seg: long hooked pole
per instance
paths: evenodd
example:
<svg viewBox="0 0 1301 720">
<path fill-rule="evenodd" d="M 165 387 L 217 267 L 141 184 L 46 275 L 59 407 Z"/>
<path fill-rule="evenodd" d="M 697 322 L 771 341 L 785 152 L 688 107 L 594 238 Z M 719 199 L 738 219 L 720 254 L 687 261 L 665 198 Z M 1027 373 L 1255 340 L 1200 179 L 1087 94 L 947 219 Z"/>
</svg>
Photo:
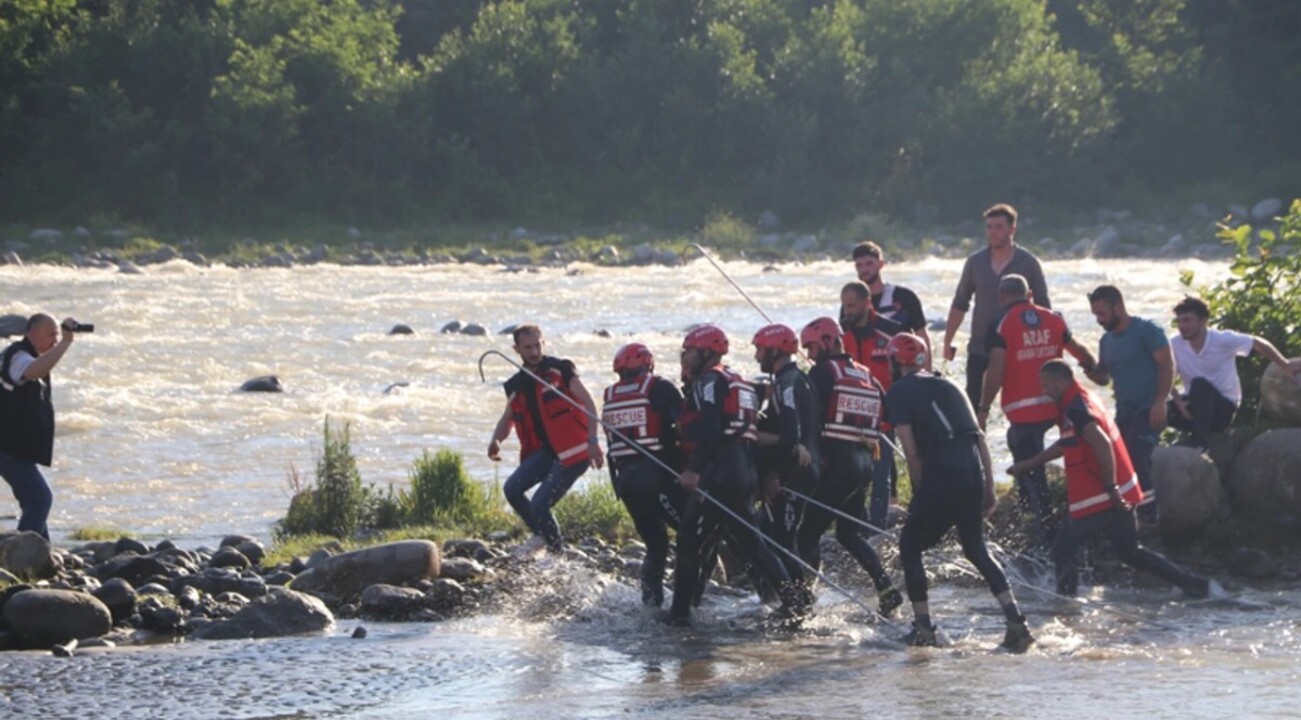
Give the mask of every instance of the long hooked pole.
<svg viewBox="0 0 1301 720">
<path fill-rule="evenodd" d="M 891 626 L 898 629 L 894 622 L 866 604 L 801 558 L 764 533 L 761 529 L 754 525 L 703 489 L 697 487 L 696 492 L 762 539 L 794 561 L 844 596 L 852 603 Z M 675 480 L 681 477 L 679 473 L 645 448 L 564 393 L 557 394 L 604 428 L 671 474 Z M 482 382 L 486 382 L 486 376 L 483 369 L 484 360 L 491 354 L 501 358 L 537 381 L 545 384 L 544 380 L 514 360 L 497 350 L 489 350 L 481 355 L 478 362 Z"/>
</svg>

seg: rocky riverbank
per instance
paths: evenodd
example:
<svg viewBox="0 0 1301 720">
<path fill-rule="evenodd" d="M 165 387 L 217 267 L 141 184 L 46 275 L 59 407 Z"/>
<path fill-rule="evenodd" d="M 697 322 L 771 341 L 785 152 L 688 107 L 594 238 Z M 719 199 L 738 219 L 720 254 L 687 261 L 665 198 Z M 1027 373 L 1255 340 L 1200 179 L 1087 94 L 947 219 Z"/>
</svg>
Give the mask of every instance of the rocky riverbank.
<svg viewBox="0 0 1301 720">
<path fill-rule="evenodd" d="M 323 263 L 364 266 L 410 266 L 459 263 L 500 267 L 510 273 L 582 262 L 605 266 L 640 265 L 677 265 L 693 258 L 689 245 L 697 242 L 735 256 L 766 262 L 803 261 L 845 257 L 855 243 L 869 236 L 884 245 L 893 260 L 927 257 L 962 258 L 983 243 L 983 227 L 977 218 L 948 226 L 916 222 L 910 225 L 872 214 L 862 214 L 841 227 L 812 231 L 787 228 L 774 212 L 764 212 L 751 223 L 737 220 L 711 224 L 689 233 L 664 232 L 642 225 L 555 233 L 518 227 L 508 232 L 484 231 L 449 241 L 437 229 L 390 232 L 366 231 L 353 227 L 324 232 L 331 240 L 314 243 L 244 238 L 205 253 L 203 248 L 221 244 L 184 236 L 156 239 L 146 232 L 123 229 L 35 228 L 20 234 L 11 230 L 3 241 L 0 265 L 38 262 L 137 274 L 146 266 L 178 261 L 204 267 L 216 263 L 234 267 L 284 268 Z M 1220 208 L 1200 202 L 1173 216 L 1142 218 L 1129 211 L 1103 209 L 1051 227 L 1028 214 L 1021 219 L 1018 240 L 1046 258 L 1069 257 L 1225 258 L 1231 253 L 1215 236 L 1221 223 L 1234 228 L 1248 223 L 1259 231 L 1277 229 L 1277 216 L 1287 210 L 1283 200 L 1268 197 L 1251 205 L 1231 204 Z"/>
</svg>

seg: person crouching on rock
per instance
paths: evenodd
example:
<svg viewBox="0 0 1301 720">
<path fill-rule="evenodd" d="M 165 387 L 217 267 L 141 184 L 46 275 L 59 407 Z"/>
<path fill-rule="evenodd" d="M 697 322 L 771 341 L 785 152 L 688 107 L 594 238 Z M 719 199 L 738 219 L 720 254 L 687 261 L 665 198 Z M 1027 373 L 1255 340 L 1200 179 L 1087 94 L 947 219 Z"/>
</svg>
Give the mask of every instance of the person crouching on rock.
<svg viewBox="0 0 1301 720">
<path fill-rule="evenodd" d="M 668 527 L 678 528 L 682 509 L 686 501 L 686 491 L 675 482 L 675 474 L 666 468 L 683 468 L 683 454 L 679 439 L 678 418 L 683 402 L 682 394 L 672 382 L 655 374 L 654 356 L 645 344 L 631 343 L 618 350 L 613 361 L 613 370 L 620 380 L 603 391 L 602 421 L 606 431 L 611 479 L 616 493 L 627 509 L 646 547 L 640 578 L 643 604 L 659 607 L 664 600 L 663 579 L 669 546 Z"/>
<path fill-rule="evenodd" d="M 798 616 L 798 593 L 779 558 L 757 531 L 758 520 L 754 505 L 758 482 L 752 446 L 756 438 L 757 399 L 752 385 L 720 362 L 729 349 L 728 336 L 718 327 L 705 324 L 691 331 L 682 342 L 683 375 L 694 379 L 687 392 L 689 411 L 695 415 L 692 431 L 694 450 L 678 482 L 691 496 L 687 503 L 677 539 L 674 596 L 667 620 L 676 626 L 689 624 L 691 607 L 701 581 L 701 565 L 710 549 L 710 538 L 721 525 L 726 525 L 751 564 L 781 595 L 786 616 Z M 709 494 L 709 500 L 694 491 L 698 489 Z"/>
<path fill-rule="evenodd" d="M 976 567 L 1001 605 L 1007 624 L 1002 647 L 1013 652 L 1024 652 L 1033 641 L 1001 566 L 990 556 L 983 534 L 983 520 L 995 507 L 992 464 L 988 448 L 969 399 L 957 385 L 947 379 L 924 372 L 926 347 L 919 337 L 906 333 L 894 336 L 886 346 L 890 359 L 901 376 L 886 394 L 887 414 L 894 423 L 906 457 L 914 492 L 899 543 L 907 590 L 915 616 L 913 628 L 903 641 L 914 646 L 936 646 L 938 633 L 930 620 L 927 581 L 921 553 L 936 545 L 951 527 L 955 527 L 964 556 Z"/>
<path fill-rule="evenodd" d="M 1060 439 L 1040 454 L 1012 465 L 1007 472 L 1018 476 L 1059 457 L 1065 457 L 1069 519 L 1060 530 L 1052 552 L 1059 595 L 1074 596 L 1078 589 L 1077 555 L 1081 544 L 1098 535 L 1105 535 L 1123 563 L 1155 575 L 1181 588 L 1189 597 L 1202 598 L 1209 594 L 1209 581 L 1184 570 L 1157 553 L 1141 547 L 1138 543 L 1135 508 L 1144 497 L 1124 442 L 1116 425 L 1107 415 L 1099 399 L 1076 381 L 1069 365 L 1061 360 L 1050 360 L 1041 367 L 1039 377 L 1043 393 L 1056 403 L 1059 411 Z"/>
<path fill-rule="evenodd" d="M 564 548 L 561 533 L 551 509 L 591 465 L 601 469 L 603 461 L 596 432 L 595 405 L 571 361 L 545 355 L 542 331 L 537 325 L 522 325 L 513 331 L 514 348 L 523 362 L 523 368 L 503 384 L 508 400 L 488 446 L 488 458 L 500 461 L 500 445 L 513 426 L 520 443 L 520 465 L 506 481 L 503 491 L 509 503 L 534 534 L 516 550 L 521 557 L 534 556 L 545 548 L 557 553 Z M 524 493 L 536 486 L 537 490 L 528 499 Z"/>
</svg>

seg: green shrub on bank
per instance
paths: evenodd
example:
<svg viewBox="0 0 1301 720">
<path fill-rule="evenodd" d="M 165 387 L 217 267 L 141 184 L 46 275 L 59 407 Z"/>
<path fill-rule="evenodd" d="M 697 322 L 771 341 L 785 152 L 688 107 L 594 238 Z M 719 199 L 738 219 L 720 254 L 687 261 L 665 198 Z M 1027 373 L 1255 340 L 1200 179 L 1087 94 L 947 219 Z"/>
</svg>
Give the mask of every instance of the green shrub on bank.
<svg viewBox="0 0 1301 720">
<path fill-rule="evenodd" d="M 411 489 L 404 497 L 405 515 L 403 525 L 457 526 L 480 533 L 509 528 L 512 518 L 505 508 L 504 500 L 496 485 L 489 488 L 471 478 L 465 468 L 462 455 L 447 449 L 441 449 L 431 456 L 426 450 L 414 463 L 410 473 Z"/>
<path fill-rule="evenodd" d="M 614 543 L 634 536 L 635 529 L 621 501 L 606 476 L 602 475 L 578 490 L 572 491 L 554 507 L 554 513 L 561 528 L 567 539 L 573 540 L 588 537 L 600 537 Z"/>
<path fill-rule="evenodd" d="M 1219 236 L 1235 250 L 1229 278 L 1213 286 L 1201 288 L 1199 292 L 1210 308 L 1210 325 L 1216 329 L 1232 330 L 1259 336 L 1271 342 L 1287 358 L 1301 353 L 1301 250 L 1301 198 L 1293 201 L 1277 232 L 1267 229 L 1254 232 L 1250 224 L 1235 228 L 1222 227 Z M 1240 365 L 1243 399 L 1234 422 L 1238 426 L 1255 426 L 1259 414 L 1260 398 L 1260 382 L 1267 360 L 1254 356 Z M 1191 288 L 1194 278 L 1191 272 L 1181 274 L 1181 283 Z"/>
<path fill-rule="evenodd" d="M 350 537 L 374 515 L 371 505 L 373 494 L 364 489 L 351 447 L 350 425 L 345 423 L 342 429 L 332 428 L 328 416 L 324 422 L 323 445 L 316 463 L 315 476 L 311 485 L 304 484 L 295 469 L 291 468 L 288 480 L 292 494 L 289 510 L 278 526 L 277 534 L 294 535 L 317 533 L 342 538 Z"/>
<path fill-rule="evenodd" d="M 70 540 L 83 542 L 116 540 L 123 537 L 130 538 L 134 537 L 133 533 L 110 526 L 93 525 L 77 528 L 71 531 L 68 536 Z"/>
</svg>

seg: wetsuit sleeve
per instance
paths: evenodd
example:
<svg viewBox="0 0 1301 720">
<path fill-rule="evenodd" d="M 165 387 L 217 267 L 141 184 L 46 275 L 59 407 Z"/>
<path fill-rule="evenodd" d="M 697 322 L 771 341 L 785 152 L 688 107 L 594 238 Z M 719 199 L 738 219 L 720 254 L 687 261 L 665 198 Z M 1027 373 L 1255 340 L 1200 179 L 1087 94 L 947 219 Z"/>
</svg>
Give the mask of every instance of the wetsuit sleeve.
<svg viewBox="0 0 1301 720">
<path fill-rule="evenodd" d="M 806 376 L 798 377 L 795 385 L 796 403 L 800 410 L 801 423 L 800 428 L 800 440 L 809 450 L 813 450 L 817 443 L 817 436 L 821 429 L 817 421 L 822 415 L 818 414 L 821 409 L 817 401 L 812 385 Z"/>
<path fill-rule="evenodd" d="M 814 365 L 809 371 L 808 376 L 810 383 L 811 398 L 814 404 L 815 413 L 816 417 L 825 417 L 824 406 L 831 394 L 834 381 L 824 365 Z"/>
<path fill-rule="evenodd" d="M 906 316 L 910 322 L 907 329 L 911 331 L 926 329 L 927 323 L 921 303 L 917 294 L 909 289 L 897 287 L 895 291 L 896 296 Z"/>
<path fill-rule="evenodd" d="M 678 424 L 684 397 L 674 384 L 661 378 L 652 385 L 650 392 L 651 409 L 660 417 L 660 437 L 668 459 L 673 466 L 680 467 L 682 459 L 681 440 L 681 432 Z"/>
<path fill-rule="evenodd" d="M 779 405 L 779 411 L 777 415 L 779 440 L 776 448 L 779 458 L 786 458 L 790 456 L 800 439 L 801 432 L 799 406 L 797 395 L 799 383 L 795 382 L 793 378 L 784 378 L 776 384 L 774 401 Z"/>
<path fill-rule="evenodd" d="M 699 410 L 699 418 L 696 424 L 698 428 L 696 449 L 691 458 L 688 469 L 700 473 L 714 460 L 723 437 L 723 404 L 727 390 L 727 383 L 715 372 L 711 372 L 693 387 Z"/>
</svg>

